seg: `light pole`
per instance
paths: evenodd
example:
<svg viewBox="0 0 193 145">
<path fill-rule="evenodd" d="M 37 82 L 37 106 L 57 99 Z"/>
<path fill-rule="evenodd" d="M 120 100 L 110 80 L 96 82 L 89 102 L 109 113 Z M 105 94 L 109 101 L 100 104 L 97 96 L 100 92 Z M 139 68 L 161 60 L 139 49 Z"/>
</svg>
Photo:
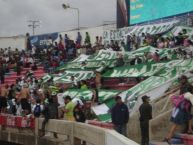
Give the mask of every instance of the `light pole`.
<svg viewBox="0 0 193 145">
<path fill-rule="evenodd" d="M 40 26 L 40 21 L 38 20 L 30 20 L 27 22 L 31 23 L 28 25 L 28 27 L 32 27 L 33 35 L 35 35 L 35 29 Z"/>
<path fill-rule="evenodd" d="M 63 4 L 62 3 L 62 7 L 65 9 L 72 9 L 77 11 L 78 17 L 78 30 L 80 30 L 80 20 L 79 17 L 80 19 L 79 13 L 79 9 L 78 8 L 70 7 L 69 5 Z"/>
</svg>

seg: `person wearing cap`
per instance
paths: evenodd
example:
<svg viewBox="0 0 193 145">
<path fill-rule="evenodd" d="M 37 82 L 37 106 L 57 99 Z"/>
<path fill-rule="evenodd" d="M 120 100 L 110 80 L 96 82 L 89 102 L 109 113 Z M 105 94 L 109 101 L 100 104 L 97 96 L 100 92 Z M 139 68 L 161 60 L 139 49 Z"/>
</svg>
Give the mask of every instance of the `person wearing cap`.
<svg viewBox="0 0 193 145">
<path fill-rule="evenodd" d="M 71 97 L 70 96 L 66 96 L 64 99 L 65 104 L 65 108 L 62 110 L 65 115 L 64 114 L 65 120 L 70 121 L 75 121 L 73 112 L 75 107 L 75 103 L 73 103 Z"/>
<path fill-rule="evenodd" d="M 141 145 L 149 145 L 149 120 L 152 119 L 152 107 L 149 103 L 149 96 L 146 96 L 146 95 L 142 97 L 142 102 L 143 102 L 139 109 L 140 116 L 139 121 L 140 121 L 141 135 Z"/>
<path fill-rule="evenodd" d="M 119 133 L 125 136 L 127 136 L 126 129 L 127 131 L 127 127 L 126 126 L 129 120 L 129 114 L 128 107 L 123 103 L 121 98 L 120 96 L 116 96 L 115 99 L 116 103 L 114 107 L 113 107 L 111 112 L 112 122 L 114 125 L 114 129 Z"/>
</svg>

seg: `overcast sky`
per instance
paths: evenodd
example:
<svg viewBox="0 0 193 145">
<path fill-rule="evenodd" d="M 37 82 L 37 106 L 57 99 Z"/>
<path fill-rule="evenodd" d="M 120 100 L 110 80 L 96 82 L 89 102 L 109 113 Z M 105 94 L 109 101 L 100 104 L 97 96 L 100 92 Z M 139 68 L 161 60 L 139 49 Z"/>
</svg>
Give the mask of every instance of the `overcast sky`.
<svg viewBox="0 0 193 145">
<path fill-rule="evenodd" d="M 88 27 L 96 26 L 100 25 L 104 23 L 104 21 L 115 21 L 116 17 L 116 0 L 0 0 L 0 36 L 11 36 L 20 34 L 24 34 L 28 32 L 32 33 L 32 30 L 28 26 L 28 20 L 41 20 L 41 26 L 36 29 L 36 33 L 42 33 L 55 32 L 67 30 L 72 29 L 77 27 L 77 15 L 76 11 L 68 9 L 69 10 L 64 10 L 61 5 L 64 3 L 68 4 L 72 7 L 79 8 L 80 12 L 80 26 L 85 27 L 90 26 Z"/>
</svg>

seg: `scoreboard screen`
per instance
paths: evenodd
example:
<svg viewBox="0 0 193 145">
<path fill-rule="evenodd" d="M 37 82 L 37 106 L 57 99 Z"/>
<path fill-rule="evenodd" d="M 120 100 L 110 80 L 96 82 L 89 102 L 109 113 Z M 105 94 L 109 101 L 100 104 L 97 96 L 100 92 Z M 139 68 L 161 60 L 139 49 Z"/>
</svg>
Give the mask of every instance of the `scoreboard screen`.
<svg viewBox="0 0 193 145">
<path fill-rule="evenodd" d="M 130 20 L 129 18 L 128 21 L 131 25 L 144 22 L 158 19 L 172 16 L 189 12 L 193 11 L 193 0 L 130 0 L 129 4 L 128 9 L 128 15 L 130 16 Z"/>
</svg>

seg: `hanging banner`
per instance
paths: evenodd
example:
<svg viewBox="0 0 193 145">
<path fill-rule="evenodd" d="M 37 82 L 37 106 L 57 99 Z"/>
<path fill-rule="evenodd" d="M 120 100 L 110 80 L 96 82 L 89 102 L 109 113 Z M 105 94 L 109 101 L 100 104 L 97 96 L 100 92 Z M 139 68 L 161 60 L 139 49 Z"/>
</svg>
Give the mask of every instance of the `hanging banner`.
<svg viewBox="0 0 193 145">
<path fill-rule="evenodd" d="M 46 34 L 31 36 L 30 38 L 31 44 L 37 47 L 46 48 L 50 45 L 50 43 L 54 42 L 58 39 L 59 35 L 59 33 L 48 33 L 50 34 Z"/>
</svg>

